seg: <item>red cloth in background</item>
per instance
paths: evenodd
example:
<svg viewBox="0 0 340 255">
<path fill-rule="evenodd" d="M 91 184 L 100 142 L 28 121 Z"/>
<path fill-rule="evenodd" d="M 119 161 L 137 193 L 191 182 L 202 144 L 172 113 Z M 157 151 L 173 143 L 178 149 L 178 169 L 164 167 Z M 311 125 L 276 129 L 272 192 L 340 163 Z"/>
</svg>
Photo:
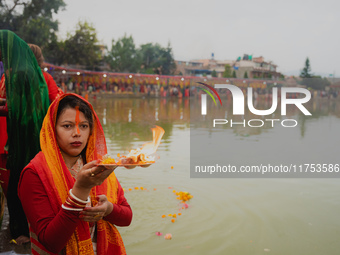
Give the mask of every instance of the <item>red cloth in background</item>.
<svg viewBox="0 0 340 255">
<path fill-rule="evenodd" d="M 47 72 L 43 72 L 43 75 L 45 79 L 46 83 L 48 87 L 49 94 L 49 98 L 50 102 L 53 102 L 55 99 L 56 98 L 62 94 L 63 94 L 62 90 L 58 88 L 58 87 L 55 82 L 52 76 Z"/>
</svg>

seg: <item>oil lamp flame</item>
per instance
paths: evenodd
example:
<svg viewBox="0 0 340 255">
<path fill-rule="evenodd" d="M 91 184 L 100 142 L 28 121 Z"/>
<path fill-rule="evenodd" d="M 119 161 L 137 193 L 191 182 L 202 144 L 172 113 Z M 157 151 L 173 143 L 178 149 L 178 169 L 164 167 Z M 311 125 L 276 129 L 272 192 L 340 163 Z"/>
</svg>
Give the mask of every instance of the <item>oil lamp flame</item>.
<svg viewBox="0 0 340 255">
<path fill-rule="evenodd" d="M 131 150 L 127 156 L 125 157 L 134 163 L 139 163 L 154 162 L 156 157 L 152 154 L 155 154 L 160 144 L 161 139 L 165 132 L 163 128 L 158 126 L 155 126 L 155 128 L 152 128 L 153 136 L 153 141 L 148 143 L 144 144 L 142 148 L 138 148 L 134 150 Z"/>
</svg>

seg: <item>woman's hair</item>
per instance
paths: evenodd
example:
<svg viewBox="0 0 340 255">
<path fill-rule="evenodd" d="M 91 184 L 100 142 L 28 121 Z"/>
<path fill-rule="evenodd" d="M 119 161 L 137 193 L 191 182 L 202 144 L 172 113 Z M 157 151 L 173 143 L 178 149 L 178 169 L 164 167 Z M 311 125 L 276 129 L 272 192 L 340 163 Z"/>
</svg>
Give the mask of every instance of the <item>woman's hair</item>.
<svg viewBox="0 0 340 255">
<path fill-rule="evenodd" d="M 92 134 L 93 122 L 93 117 L 92 112 L 90 108 L 87 103 L 84 102 L 84 101 L 77 97 L 72 95 L 67 95 L 69 96 L 65 96 L 59 103 L 58 109 L 56 117 L 56 124 L 57 122 L 59 117 L 66 109 L 71 108 L 75 109 L 78 105 L 79 109 L 79 111 L 82 112 L 89 123 L 90 129 Z"/>
<path fill-rule="evenodd" d="M 28 44 L 28 45 L 34 54 L 39 66 L 41 67 L 39 68 L 43 68 L 44 59 L 41 48 L 38 46 L 34 44 Z"/>
</svg>

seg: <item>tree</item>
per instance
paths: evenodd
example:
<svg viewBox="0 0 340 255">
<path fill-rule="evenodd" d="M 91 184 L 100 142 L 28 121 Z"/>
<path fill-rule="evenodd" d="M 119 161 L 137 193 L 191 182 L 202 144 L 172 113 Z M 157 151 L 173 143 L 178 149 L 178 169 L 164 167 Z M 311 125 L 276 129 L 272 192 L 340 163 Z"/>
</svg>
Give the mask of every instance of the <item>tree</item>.
<svg viewBox="0 0 340 255">
<path fill-rule="evenodd" d="M 127 37 L 125 34 L 124 36 L 116 41 L 112 40 L 111 50 L 110 50 L 106 59 L 111 68 L 115 71 L 120 72 L 136 72 L 139 70 L 141 63 L 140 58 L 136 49 L 132 36 Z"/>
<path fill-rule="evenodd" d="M 158 62 L 161 46 L 158 44 L 153 45 L 152 43 L 149 43 L 141 45 L 139 50 L 141 58 L 142 64 L 141 71 L 145 73 L 156 73 L 156 72 L 155 68 L 160 65 L 156 62 Z"/>
<path fill-rule="evenodd" d="M 139 52 L 141 59 L 142 66 L 141 67 L 141 72 L 151 74 L 155 73 L 156 74 L 172 74 L 175 70 L 175 64 L 171 48 L 169 43 L 167 48 L 163 48 L 158 44 L 147 43 L 140 46 Z"/>
<path fill-rule="evenodd" d="M 244 78 L 248 78 L 247 70 L 244 74 Z"/>
<path fill-rule="evenodd" d="M 44 49 L 44 50 L 43 54 L 46 62 L 53 63 L 53 64 L 60 65 L 64 63 L 65 57 L 65 43 L 62 41 L 58 41 L 57 37 L 56 36 L 52 36 L 52 40 L 51 41 Z"/>
<path fill-rule="evenodd" d="M 215 69 L 214 69 L 211 74 L 212 77 L 217 77 L 217 73 Z"/>
<path fill-rule="evenodd" d="M 303 78 L 302 82 L 301 83 L 309 88 L 317 90 L 324 90 L 326 86 L 329 86 L 330 84 L 329 80 L 327 78 L 323 78 L 320 76 L 314 76 L 311 78 Z"/>
<path fill-rule="evenodd" d="M 92 70 L 95 70 L 101 59 L 101 55 L 100 48 L 98 44 L 97 33 L 95 29 L 92 25 L 85 21 L 86 22 L 78 22 L 75 33 L 74 35 L 68 34 L 68 37 L 65 42 L 65 59 L 68 64 L 72 64 L 83 65 Z"/>
<path fill-rule="evenodd" d="M 33 0 L 29 1 L 25 0 L 16 0 L 6 1 L 0 0 L 0 25 L 1 29 L 8 29 L 14 32 L 26 42 L 36 44 L 41 47 L 45 55 L 44 48 L 56 37 L 56 33 L 58 30 L 58 21 L 53 19 L 53 14 L 57 14 L 59 10 L 63 10 L 66 5 L 63 0 Z"/>
<path fill-rule="evenodd" d="M 305 66 L 302 70 L 300 74 L 300 77 L 303 78 L 312 78 L 311 69 L 309 58 L 307 57 L 305 62 Z"/>
<path fill-rule="evenodd" d="M 169 75 L 174 74 L 176 67 L 176 66 L 173 55 L 171 46 L 169 41 L 167 48 L 161 48 L 160 59 L 160 74 L 165 75 Z"/>
<path fill-rule="evenodd" d="M 232 77 L 231 66 L 228 64 L 225 65 L 225 71 L 224 69 L 223 76 L 224 78 L 228 78 Z"/>
<path fill-rule="evenodd" d="M 233 70 L 232 74 L 232 78 L 237 78 L 237 76 L 235 70 Z"/>
</svg>

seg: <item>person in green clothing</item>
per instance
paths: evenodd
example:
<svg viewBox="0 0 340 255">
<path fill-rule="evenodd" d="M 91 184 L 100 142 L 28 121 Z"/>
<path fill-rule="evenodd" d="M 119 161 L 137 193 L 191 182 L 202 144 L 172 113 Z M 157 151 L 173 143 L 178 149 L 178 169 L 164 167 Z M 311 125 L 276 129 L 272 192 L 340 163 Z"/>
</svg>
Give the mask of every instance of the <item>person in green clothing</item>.
<svg viewBox="0 0 340 255">
<path fill-rule="evenodd" d="M 10 218 L 10 229 L 12 237 L 19 244 L 29 242 L 29 234 L 27 221 L 17 194 L 17 188 L 21 171 L 40 150 L 39 135 L 43 120 L 47 112 L 49 106 L 48 89 L 45 80 L 34 55 L 27 43 L 20 38 L 14 33 L 8 30 L 0 30 L 0 59 L 3 63 L 7 109 L 7 131 L 8 139 L 5 147 L 8 153 L 6 168 L 10 170 L 10 174 L 7 195 L 7 201 Z"/>
</svg>

